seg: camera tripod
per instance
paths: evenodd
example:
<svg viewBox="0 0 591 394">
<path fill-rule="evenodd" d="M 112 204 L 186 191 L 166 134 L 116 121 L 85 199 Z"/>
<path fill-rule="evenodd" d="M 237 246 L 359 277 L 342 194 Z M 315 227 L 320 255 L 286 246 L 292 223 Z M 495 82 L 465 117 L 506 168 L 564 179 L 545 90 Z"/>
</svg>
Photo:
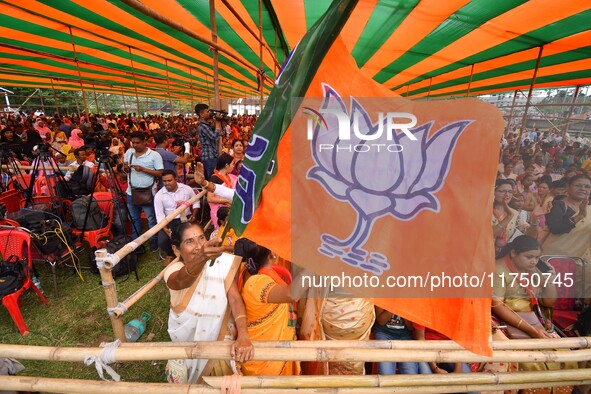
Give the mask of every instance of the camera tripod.
<svg viewBox="0 0 591 394">
<path fill-rule="evenodd" d="M 43 203 L 47 203 L 51 205 L 52 210 L 57 213 L 61 218 L 66 218 L 67 210 L 63 200 L 71 200 L 74 196 L 63 175 L 55 159 L 48 150 L 55 148 L 45 145 L 41 145 L 39 154 L 34 161 L 34 165 L 31 171 L 31 176 L 30 183 L 24 191 L 26 200 L 25 204 L 26 208 L 31 206 L 34 198 L 33 193 L 37 179 L 39 179 L 39 172 L 44 179 L 49 195 L 48 197 L 49 201 L 43 201 Z M 34 196 L 38 198 L 41 196 Z"/>
<path fill-rule="evenodd" d="M 99 181 L 101 167 L 105 172 L 108 185 L 108 189 L 111 194 L 111 200 L 114 205 L 114 220 L 116 216 L 121 222 L 121 226 L 125 226 L 125 219 L 129 220 L 135 231 L 136 230 L 134 221 L 131 218 L 131 214 L 126 203 L 125 194 L 117 180 L 112 166 L 110 162 L 111 158 L 108 152 L 99 152 L 98 164 L 92 180 L 92 191 L 90 195 L 90 201 L 86 213 L 83 226 L 81 230 L 81 236 L 83 237 L 86 228 L 92 201 L 94 197 L 94 192 Z M 124 206 L 125 217 L 121 217 L 121 206 Z"/>
<path fill-rule="evenodd" d="M 11 183 L 12 183 L 15 189 L 22 193 L 23 193 L 28 186 L 21 170 L 19 161 L 14 157 L 12 155 L 13 150 L 11 146 L 0 142 L 0 162 L 1 166 L 0 171 L 3 180 L 0 184 L 0 192 L 4 192 L 8 190 Z"/>
</svg>

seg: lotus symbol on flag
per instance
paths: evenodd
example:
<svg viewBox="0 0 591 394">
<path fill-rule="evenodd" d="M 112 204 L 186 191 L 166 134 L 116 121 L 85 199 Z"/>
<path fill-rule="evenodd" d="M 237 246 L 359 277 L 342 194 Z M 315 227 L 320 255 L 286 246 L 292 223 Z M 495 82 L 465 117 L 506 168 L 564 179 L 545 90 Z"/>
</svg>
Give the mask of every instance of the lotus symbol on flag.
<svg viewBox="0 0 591 394">
<path fill-rule="evenodd" d="M 336 116 L 326 115 L 326 124 L 319 122 L 314 128 L 311 144 L 312 157 L 316 165 L 308 170 L 307 178 L 317 181 L 335 199 L 349 204 L 358 214 L 353 232 L 344 240 L 327 233 L 322 234 L 319 252 L 331 258 L 337 258 L 350 265 L 380 275 L 391 267 L 387 256 L 378 252 L 369 252 L 362 248 L 371 236 L 373 224 L 377 218 L 389 215 L 401 221 L 411 221 L 423 210 L 440 211 L 440 203 L 435 194 L 442 188 L 448 173 L 457 139 L 473 120 L 461 120 L 448 124 L 429 136 L 434 120 L 409 130 L 416 140 L 401 132 L 394 132 L 389 142 L 385 131 L 379 139 L 361 138 L 352 132 L 349 140 L 339 139 L 339 124 Z M 339 94 L 327 84 L 323 84 L 324 98 L 320 111 L 333 109 L 348 113 L 353 130 L 353 120 L 357 118 L 359 130 L 364 136 L 372 136 L 378 132 L 379 122 L 373 123 L 365 109 L 355 98 L 351 97 L 349 113 Z M 389 152 L 385 147 L 394 145 L 398 148 Z M 322 146 L 333 149 L 318 149 Z M 377 150 L 379 144 L 383 149 Z"/>
</svg>

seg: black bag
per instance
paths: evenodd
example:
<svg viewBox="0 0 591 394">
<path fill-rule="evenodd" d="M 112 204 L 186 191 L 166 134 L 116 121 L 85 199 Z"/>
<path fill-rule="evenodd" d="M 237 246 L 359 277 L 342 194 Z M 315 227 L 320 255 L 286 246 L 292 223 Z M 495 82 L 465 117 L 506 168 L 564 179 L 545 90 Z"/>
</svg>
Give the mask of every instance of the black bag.
<svg viewBox="0 0 591 394">
<path fill-rule="evenodd" d="M 131 173 L 129 176 L 129 186 L 131 189 L 132 204 L 137 206 L 152 205 L 154 200 L 153 187 L 155 180 L 153 182 L 149 187 L 144 187 L 140 188 L 138 187 L 134 187 L 131 183 Z M 129 165 L 131 166 L 133 159 L 133 153 L 130 157 Z"/>
<path fill-rule="evenodd" d="M 11 255 L 6 261 L 0 262 L 0 300 L 5 296 L 14 293 L 23 286 L 24 281 L 28 274 L 29 270 L 26 260 L 19 260 L 16 255 Z"/>
<path fill-rule="evenodd" d="M 7 218 L 17 221 L 21 226 L 35 233 L 42 233 L 44 221 L 48 219 L 43 211 L 32 210 L 28 209 L 20 209 L 20 210 L 7 215 Z"/>
<path fill-rule="evenodd" d="M 78 167 L 72 175 L 69 181 L 67 182 L 69 187 L 73 194 L 78 195 L 85 195 L 90 194 L 93 190 L 93 181 L 94 171 L 90 168 L 83 164 Z"/>
<path fill-rule="evenodd" d="M 128 275 L 132 272 L 135 272 L 137 281 L 139 278 L 137 268 L 137 262 L 138 260 L 136 251 L 134 251 L 121 260 L 112 270 L 113 279 L 124 275 Z M 107 243 L 106 248 L 108 253 L 112 254 L 120 250 L 125 245 L 133 240 L 130 236 L 126 235 L 119 235 L 114 238 Z"/>
<path fill-rule="evenodd" d="M 92 196 L 92 202 L 90 202 L 90 196 L 82 196 L 72 202 L 70 209 L 71 209 L 72 221 L 72 227 L 79 229 L 83 229 L 86 216 L 88 209 L 88 217 L 86 220 L 86 225 L 85 230 L 96 230 L 102 228 L 106 225 L 106 221 L 95 198 Z"/>
<path fill-rule="evenodd" d="M 65 223 L 59 223 L 57 219 L 44 222 L 42 228 L 42 236 L 32 236 L 33 245 L 42 255 L 52 255 L 58 258 L 65 255 L 71 250 L 75 249 L 75 237 L 69 225 Z"/>
</svg>

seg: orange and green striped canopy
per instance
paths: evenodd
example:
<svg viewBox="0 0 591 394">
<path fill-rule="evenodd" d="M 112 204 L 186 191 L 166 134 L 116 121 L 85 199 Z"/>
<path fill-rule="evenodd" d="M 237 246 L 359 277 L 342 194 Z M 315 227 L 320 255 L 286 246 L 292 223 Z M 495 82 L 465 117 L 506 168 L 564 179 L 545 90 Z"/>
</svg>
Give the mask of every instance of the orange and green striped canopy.
<svg viewBox="0 0 591 394">
<path fill-rule="evenodd" d="M 0 85 L 71 89 L 89 89 L 120 94 L 180 99 L 200 99 L 214 96 L 212 41 L 219 46 L 219 88 L 221 97 L 241 97 L 257 94 L 260 79 L 264 79 L 263 93 L 268 94 L 281 65 L 302 36 L 328 8 L 330 0 L 109 0 L 0 0 Z M 360 0 L 341 34 L 345 43 L 363 73 L 397 93 L 411 97 L 472 95 L 528 88 L 535 74 L 535 87 L 553 87 L 591 84 L 591 2 L 574 0 Z M 212 34 L 210 4 L 214 5 L 216 40 Z"/>
</svg>

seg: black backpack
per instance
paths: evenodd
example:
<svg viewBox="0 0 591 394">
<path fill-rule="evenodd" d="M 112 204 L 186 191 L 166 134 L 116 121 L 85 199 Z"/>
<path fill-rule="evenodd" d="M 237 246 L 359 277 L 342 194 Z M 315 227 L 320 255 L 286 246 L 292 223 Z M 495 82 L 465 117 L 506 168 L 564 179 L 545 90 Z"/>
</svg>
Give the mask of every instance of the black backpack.
<svg viewBox="0 0 591 394">
<path fill-rule="evenodd" d="M 113 279 L 124 275 L 128 275 L 128 277 L 131 272 L 135 272 L 136 279 L 139 281 L 139 277 L 137 269 L 137 263 L 138 259 L 136 250 L 121 260 L 112 270 Z M 113 254 L 121 249 L 125 245 L 133 240 L 129 235 L 118 235 L 107 243 L 106 248 L 108 253 Z"/>
<path fill-rule="evenodd" d="M 102 228 L 106 225 L 106 221 L 95 198 L 92 196 L 92 203 L 89 196 L 82 196 L 72 202 L 70 207 L 72 219 L 72 227 L 79 229 L 84 227 L 85 218 L 88 210 L 88 216 L 84 230 L 96 230 Z"/>
<path fill-rule="evenodd" d="M 76 169 L 67 183 L 71 191 L 75 195 L 85 195 L 90 194 L 93 190 L 93 181 L 94 171 L 90 168 L 83 164 Z"/>
<path fill-rule="evenodd" d="M 22 287 L 25 279 L 28 276 L 29 268 L 26 260 L 19 260 L 17 256 L 12 255 L 5 261 L 0 262 L 0 301 L 5 296 L 13 293 Z"/>
</svg>

